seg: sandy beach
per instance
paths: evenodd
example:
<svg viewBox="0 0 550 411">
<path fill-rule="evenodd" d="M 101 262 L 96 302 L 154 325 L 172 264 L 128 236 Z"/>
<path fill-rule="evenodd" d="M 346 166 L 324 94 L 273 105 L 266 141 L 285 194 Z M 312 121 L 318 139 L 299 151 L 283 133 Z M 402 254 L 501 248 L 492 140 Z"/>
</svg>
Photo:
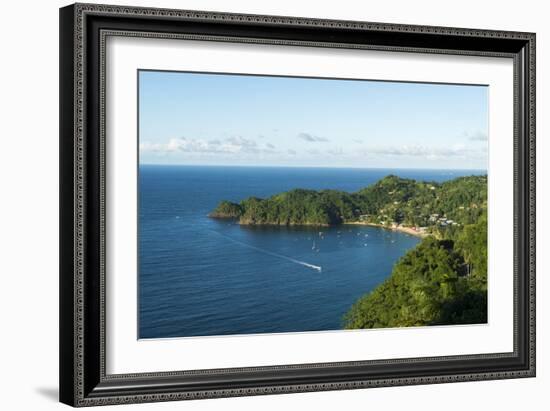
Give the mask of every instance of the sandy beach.
<svg viewBox="0 0 550 411">
<path fill-rule="evenodd" d="M 430 235 L 429 233 L 425 233 L 419 232 L 410 227 L 389 227 L 384 225 L 358 221 L 353 222 L 344 222 L 343 225 L 359 225 L 376 227 L 385 229 L 389 230 L 402 232 L 407 234 L 422 238 L 424 238 Z"/>
</svg>

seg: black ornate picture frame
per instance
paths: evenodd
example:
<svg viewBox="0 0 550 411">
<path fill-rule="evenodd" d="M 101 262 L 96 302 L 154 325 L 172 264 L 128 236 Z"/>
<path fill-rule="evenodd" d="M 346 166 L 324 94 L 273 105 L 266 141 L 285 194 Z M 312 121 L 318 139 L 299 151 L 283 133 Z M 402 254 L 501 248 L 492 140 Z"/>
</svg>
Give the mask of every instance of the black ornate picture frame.
<svg viewBox="0 0 550 411">
<path fill-rule="evenodd" d="M 298 18 L 84 4 L 76 4 L 60 9 L 60 251 L 60 401 L 69 405 L 84 406 L 315 391 L 529 377 L 535 377 L 535 34 L 531 33 Z M 391 360 L 381 359 L 364 361 L 360 357 L 352 362 L 301 364 L 238 368 L 195 370 L 175 370 L 168 372 L 107 375 L 105 367 L 106 346 L 105 261 L 106 256 L 105 159 L 109 154 L 105 149 L 105 41 L 108 36 L 128 36 L 319 47 L 511 58 L 514 66 L 514 219 L 514 225 L 514 352 Z"/>
</svg>

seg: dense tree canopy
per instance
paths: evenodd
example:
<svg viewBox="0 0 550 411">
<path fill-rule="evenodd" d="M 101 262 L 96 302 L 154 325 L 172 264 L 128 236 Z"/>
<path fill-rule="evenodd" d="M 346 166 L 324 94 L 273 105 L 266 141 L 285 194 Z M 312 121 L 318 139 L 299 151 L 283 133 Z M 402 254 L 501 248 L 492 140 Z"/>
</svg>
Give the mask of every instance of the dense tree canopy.
<svg viewBox="0 0 550 411">
<path fill-rule="evenodd" d="M 209 214 L 210 217 L 217 218 L 239 218 L 242 213 L 242 209 L 241 205 L 227 201 L 221 201 L 213 212 Z"/>
<path fill-rule="evenodd" d="M 345 328 L 371 328 L 398 327 L 445 324 L 485 323 L 487 318 L 486 301 L 486 286 L 481 288 L 469 273 L 463 256 L 452 240 L 438 240 L 429 236 L 397 262 L 389 278 L 372 292 L 361 298 L 355 303 L 344 318 Z"/>
<path fill-rule="evenodd" d="M 421 182 L 390 175 L 369 186 L 354 193 L 332 190 L 324 190 L 320 191 L 297 189 L 275 195 L 266 199 L 253 197 L 243 200 L 239 204 L 223 201 L 218 206 L 210 215 L 214 217 L 226 217 L 239 218 L 241 224 L 300 225 L 332 225 L 362 220 L 369 223 L 386 225 L 394 223 L 410 226 L 441 226 L 446 220 L 452 220 L 450 224 L 471 224 L 477 220 L 486 204 L 486 194 L 487 180 L 486 176 L 476 176 L 462 177 L 439 184 L 434 182 Z"/>
<path fill-rule="evenodd" d="M 433 236 L 427 237 L 416 247 L 408 252 L 396 263 L 389 278 L 374 290 L 359 299 L 344 317 L 345 328 L 371 328 L 398 327 L 422 325 L 487 323 L 487 211 L 486 206 L 481 208 L 481 213 L 475 223 L 451 227 L 438 227 Z"/>
</svg>

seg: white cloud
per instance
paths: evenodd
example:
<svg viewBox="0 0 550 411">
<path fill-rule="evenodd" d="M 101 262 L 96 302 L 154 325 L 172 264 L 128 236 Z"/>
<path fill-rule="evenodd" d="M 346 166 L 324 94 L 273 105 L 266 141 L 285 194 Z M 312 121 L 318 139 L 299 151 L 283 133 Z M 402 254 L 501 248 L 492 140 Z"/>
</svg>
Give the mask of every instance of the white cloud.
<svg viewBox="0 0 550 411">
<path fill-rule="evenodd" d="M 155 143 L 145 142 L 140 144 L 140 152 L 169 153 L 179 152 L 190 153 L 215 154 L 261 154 L 259 153 L 269 154 L 276 153 L 275 146 L 269 143 L 265 144 L 265 148 L 261 148 L 256 141 L 239 136 L 233 136 L 223 139 L 215 139 L 209 140 L 184 137 L 171 139 L 166 143 Z"/>
<path fill-rule="evenodd" d="M 178 138 L 172 138 L 166 143 L 153 143 L 145 142 L 139 145 L 140 151 L 145 151 L 165 153 L 183 152 L 188 153 L 259 153 L 261 150 L 255 141 L 239 136 L 233 136 L 220 140 L 216 139 L 212 140 L 208 140 L 184 137 Z"/>
<path fill-rule="evenodd" d="M 479 130 L 478 130 L 474 132 L 465 132 L 464 135 L 471 141 L 479 141 L 484 142 L 488 141 L 488 136 L 486 132 Z"/>
<path fill-rule="evenodd" d="M 340 156 L 344 155 L 344 152 L 342 148 L 340 146 L 339 148 L 335 148 L 327 150 L 326 153 L 332 156 Z"/>
<path fill-rule="evenodd" d="M 476 150 L 463 146 L 465 145 L 455 145 L 451 147 L 428 147 L 417 145 L 410 146 L 404 145 L 405 146 L 393 147 L 377 147 L 366 150 L 365 154 L 371 154 L 395 157 L 421 157 L 429 159 L 437 159 L 453 157 L 462 158 L 478 158 L 486 156 L 487 148 L 475 149 Z"/>
<path fill-rule="evenodd" d="M 326 142 L 330 141 L 327 138 L 314 135 L 313 135 L 309 133 L 302 132 L 297 135 L 298 138 L 308 142 Z"/>
</svg>

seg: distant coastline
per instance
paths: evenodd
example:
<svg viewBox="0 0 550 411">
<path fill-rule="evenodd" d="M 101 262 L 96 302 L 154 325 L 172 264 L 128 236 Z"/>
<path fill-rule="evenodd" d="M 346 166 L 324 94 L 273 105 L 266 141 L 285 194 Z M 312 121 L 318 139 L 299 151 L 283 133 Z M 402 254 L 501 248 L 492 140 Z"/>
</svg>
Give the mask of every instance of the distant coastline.
<svg viewBox="0 0 550 411">
<path fill-rule="evenodd" d="M 442 230 L 455 230 L 466 224 L 472 224 L 486 207 L 486 197 L 487 177 L 475 175 L 457 178 L 441 183 L 402 178 L 391 174 L 374 183 L 353 193 L 336 190 L 319 190 L 295 189 L 273 195 L 269 198 L 249 197 L 242 200 L 238 203 L 222 200 L 213 211 L 207 215 L 211 218 L 232 218 L 242 225 L 289 226 L 335 226 L 344 224 L 372 226 L 401 232 L 423 238 Z"/>
<path fill-rule="evenodd" d="M 389 226 L 382 224 L 373 223 L 361 221 L 347 221 L 340 224 L 345 225 L 368 226 L 382 229 L 390 231 L 395 231 L 407 234 L 421 238 L 424 238 L 432 234 L 425 231 L 420 231 L 414 227 L 409 227 L 400 225 L 396 226 Z M 240 223 L 237 217 L 220 216 L 210 213 L 207 217 L 223 220 L 231 220 L 236 221 L 238 225 L 247 226 L 256 225 L 256 224 Z M 292 223 L 285 225 L 289 227 L 306 227 L 310 228 L 315 227 L 331 227 L 331 224 L 307 224 L 309 223 L 295 224 Z M 281 226 L 280 224 L 272 223 L 265 223 L 261 224 L 257 224 L 258 226 Z"/>
</svg>

